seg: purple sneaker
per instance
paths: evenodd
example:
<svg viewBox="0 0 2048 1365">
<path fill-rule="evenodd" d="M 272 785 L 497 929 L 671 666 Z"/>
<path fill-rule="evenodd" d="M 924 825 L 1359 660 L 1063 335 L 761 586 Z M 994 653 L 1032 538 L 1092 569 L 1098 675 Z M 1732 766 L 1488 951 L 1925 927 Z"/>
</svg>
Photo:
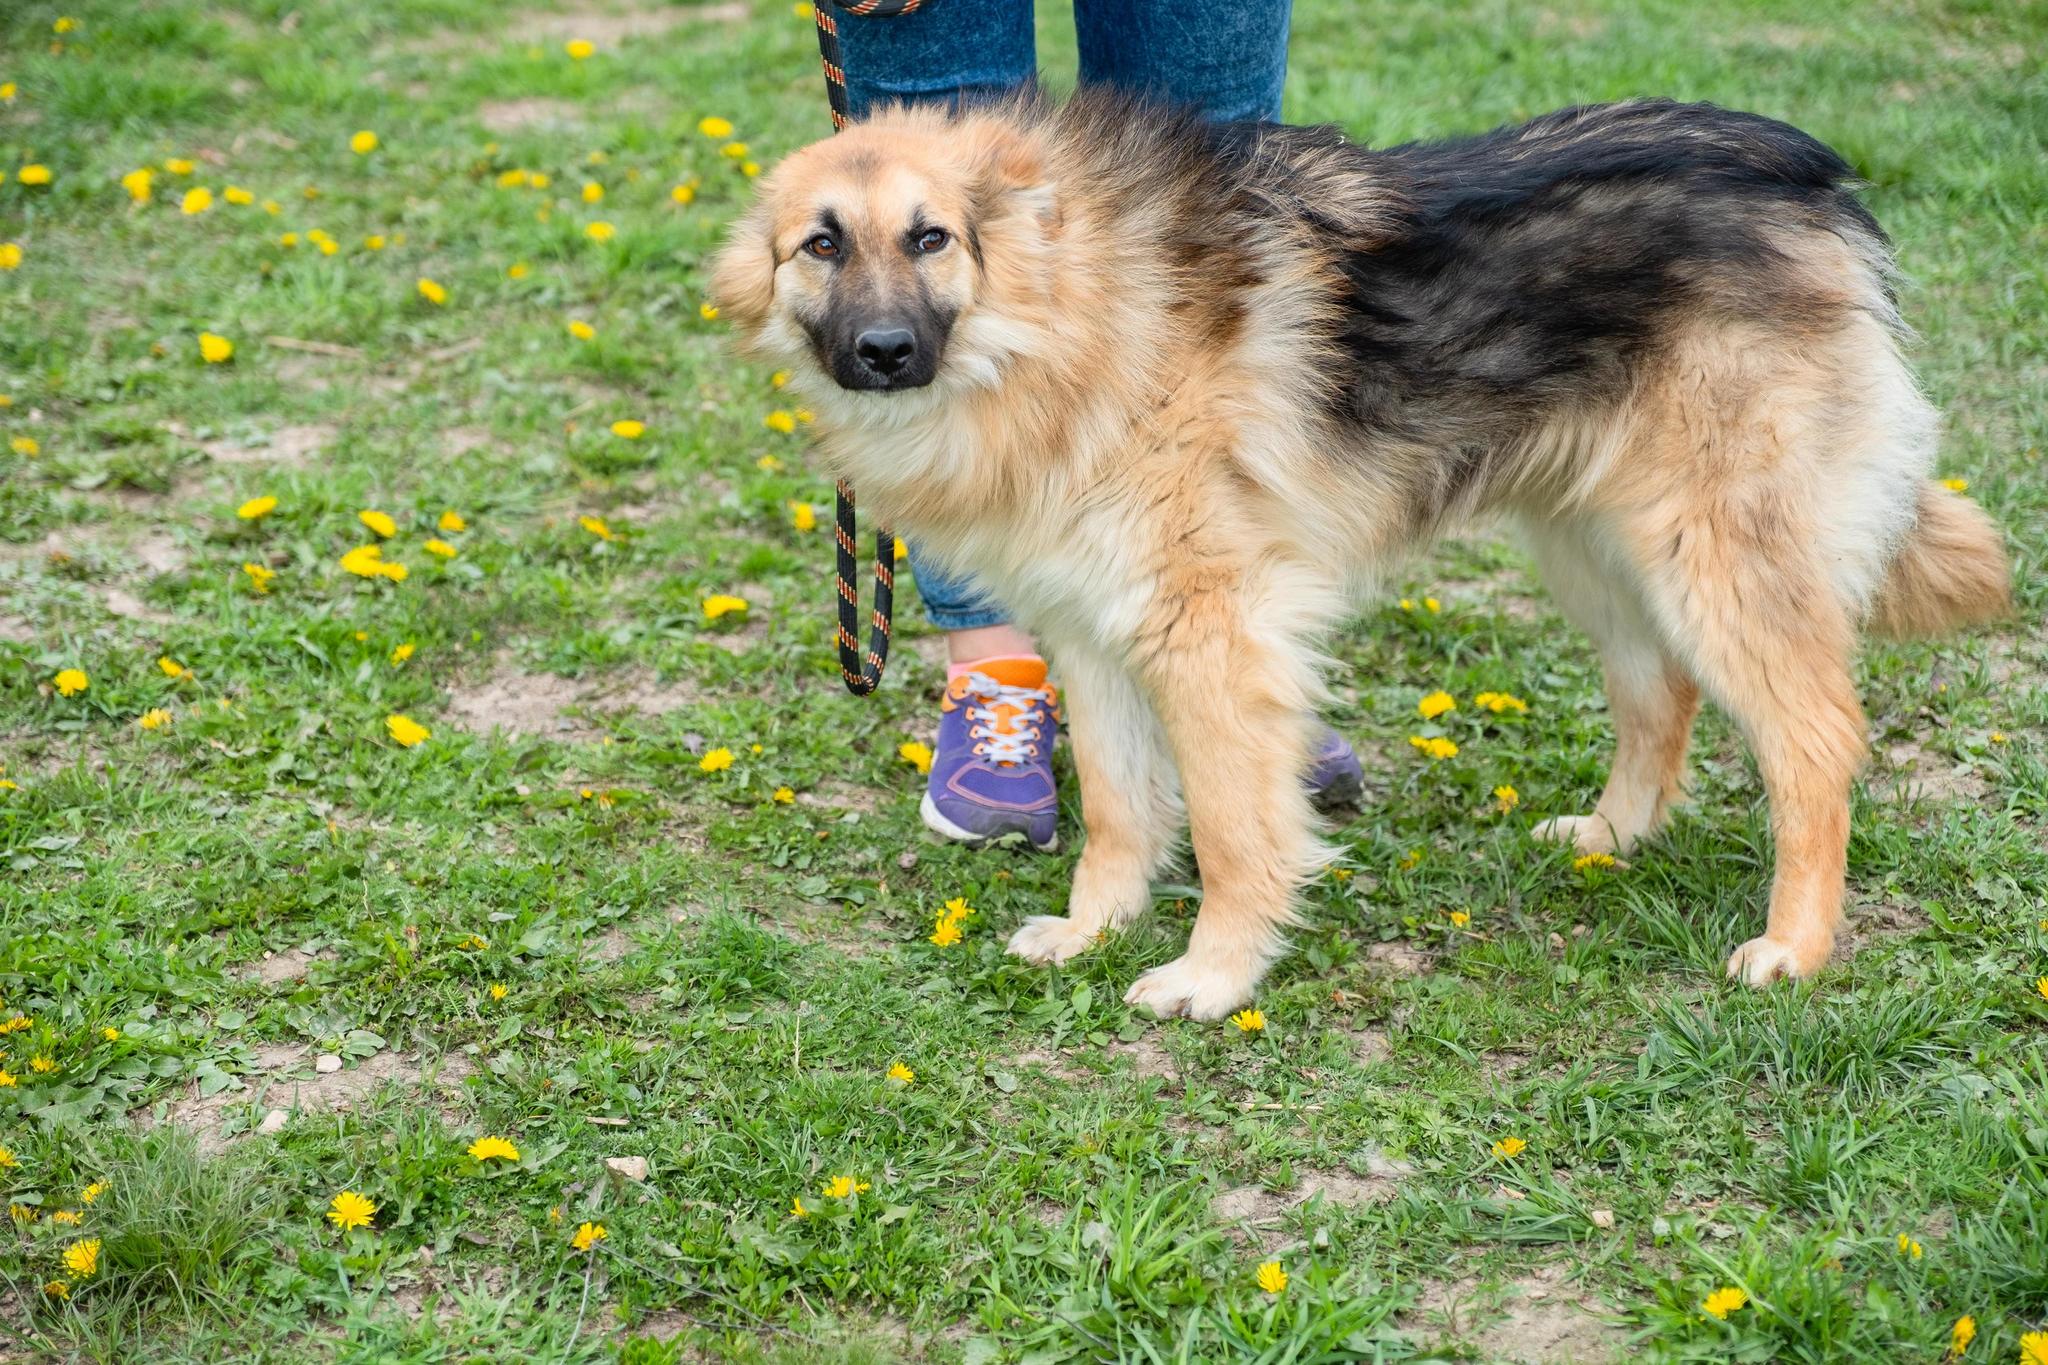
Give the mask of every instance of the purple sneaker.
<svg viewBox="0 0 2048 1365">
<path fill-rule="evenodd" d="M 1322 810 L 1356 804 L 1362 795 L 1363 785 L 1362 765 L 1347 740 L 1336 730 L 1326 727 L 1304 779 L 1313 805 Z"/>
<path fill-rule="evenodd" d="M 947 839 L 976 845 L 1020 840 L 1043 852 L 1057 848 L 1057 797 L 1050 756 L 1058 733 L 1057 692 L 1047 684 L 1046 661 L 1033 657 L 1006 657 L 986 661 L 950 682 L 944 696 L 935 754 L 920 812 L 926 826 Z"/>
</svg>

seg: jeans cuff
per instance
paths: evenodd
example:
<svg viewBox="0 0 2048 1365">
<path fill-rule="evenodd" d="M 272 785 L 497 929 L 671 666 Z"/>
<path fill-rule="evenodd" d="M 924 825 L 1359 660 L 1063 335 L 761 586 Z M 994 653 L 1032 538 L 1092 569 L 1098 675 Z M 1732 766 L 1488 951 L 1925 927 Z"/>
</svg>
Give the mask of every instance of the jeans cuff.
<svg viewBox="0 0 2048 1365">
<path fill-rule="evenodd" d="M 1009 619 L 1003 611 L 983 608 L 975 609 L 934 609 L 927 602 L 924 606 L 924 614 L 928 622 L 936 629 L 947 632 L 1008 624 Z"/>
</svg>

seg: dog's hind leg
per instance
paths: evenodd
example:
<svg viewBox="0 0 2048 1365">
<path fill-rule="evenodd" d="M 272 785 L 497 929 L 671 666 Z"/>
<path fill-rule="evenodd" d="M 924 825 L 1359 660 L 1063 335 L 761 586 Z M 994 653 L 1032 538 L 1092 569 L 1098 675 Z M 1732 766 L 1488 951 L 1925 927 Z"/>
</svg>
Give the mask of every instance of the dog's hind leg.
<svg viewBox="0 0 2048 1365">
<path fill-rule="evenodd" d="M 1054 662 L 1062 682 L 1071 751 L 1080 781 L 1085 839 L 1073 879 L 1066 916 L 1032 916 L 1011 936 L 1008 951 L 1033 962 L 1061 962 L 1089 948 L 1104 934 L 1131 921 L 1150 907 L 1150 879 L 1167 859 L 1183 818 L 1175 775 L 1163 732 L 1150 704 L 1126 669 L 1092 650 L 1055 647 Z"/>
<path fill-rule="evenodd" d="M 1738 947 L 1727 963 L 1728 974 L 1753 985 L 1810 975 L 1826 963 L 1840 922 L 1844 896 L 1851 782 L 1865 752 L 1864 719 L 1850 671 L 1855 639 L 1853 611 L 1834 590 L 1821 554 L 1816 512 L 1780 483 L 1700 497 L 1696 492 L 1639 515 L 1629 530 L 1649 603 L 1688 670 L 1741 728 L 1757 760 L 1770 808 L 1776 863 L 1765 934 Z"/>
<path fill-rule="evenodd" d="M 1620 573 L 1592 550 L 1596 534 L 1575 522 L 1532 522 L 1522 530 L 1544 580 L 1566 615 L 1595 641 L 1602 661 L 1617 748 L 1605 787 L 1591 814 L 1548 818 L 1534 829 L 1536 836 L 1569 843 L 1587 853 L 1626 854 L 1637 840 L 1655 832 L 1672 806 L 1684 799 L 1686 755 L 1698 704 L 1698 686 L 1669 653 L 1627 573 Z"/>
</svg>

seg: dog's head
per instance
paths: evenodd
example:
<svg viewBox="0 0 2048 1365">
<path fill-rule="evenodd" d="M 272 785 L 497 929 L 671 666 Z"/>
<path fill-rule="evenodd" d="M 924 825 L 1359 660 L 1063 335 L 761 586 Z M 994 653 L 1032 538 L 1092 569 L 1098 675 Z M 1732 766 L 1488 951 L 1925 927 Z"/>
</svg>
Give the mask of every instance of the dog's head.
<svg viewBox="0 0 2048 1365">
<path fill-rule="evenodd" d="M 760 182 L 757 203 L 735 226 L 714 267 L 713 296 L 750 349 L 794 368 L 814 370 L 844 391 L 895 392 L 948 383 L 991 383 L 1018 330 L 999 323 L 1043 289 L 1043 250 L 1055 223 L 1042 159 L 1028 135 L 997 110 L 956 116 L 933 110 L 892 110 L 793 154 Z"/>
</svg>

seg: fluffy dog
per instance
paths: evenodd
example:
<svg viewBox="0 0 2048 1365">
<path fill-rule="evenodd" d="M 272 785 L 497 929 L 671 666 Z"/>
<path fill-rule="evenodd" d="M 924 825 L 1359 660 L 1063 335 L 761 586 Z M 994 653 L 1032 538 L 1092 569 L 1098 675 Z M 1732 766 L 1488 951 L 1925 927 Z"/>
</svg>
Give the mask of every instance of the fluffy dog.
<svg viewBox="0 0 2048 1365">
<path fill-rule="evenodd" d="M 1186 817 L 1206 894 L 1185 955 L 1138 978 L 1126 998 L 1163 1014 L 1215 1019 L 1247 1000 L 1282 945 L 1298 887 L 1323 859 L 1302 787 L 1326 633 L 1404 552 L 1480 514 L 1519 526 L 1550 590 L 1600 649 L 1618 746 L 1594 811 L 1547 821 L 1538 833 L 1614 854 L 1655 830 L 1683 789 L 1686 747 L 1702 690 L 1734 717 L 1755 754 L 1770 806 L 1777 858 L 1765 932 L 1736 948 L 1726 970 L 1751 985 L 1813 973 L 1828 959 L 1842 913 L 1850 788 L 1866 744 L 1850 667 L 1860 629 L 1924 633 L 1999 614 L 2009 599 L 2002 539 L 1976 505 L 1929 480 L 1937 422 L 1901 355 L 1888 243 L 1832 150 L 1787 124 L 1714 107 L 1649 101 L 1570 109 L 1477 137 L 1370 151 L 1323 127 L 1223 126 L 1114 94 L 1087 92 L 1061 105 L 1035 96 L 962 111 L 892 110 L 793 155 L 768 177 L 716 263 L 715 294 L 753 352 L 788 368 L 818 416 L 819 449 L 875 514 L 955 568 L 987 573 L 1063 674 L 1087 832 L 1066 915 L 1025 922 L 1009 947 L 1031 961 L 1064 961 L 1139 914 Z"/>
</svg>

